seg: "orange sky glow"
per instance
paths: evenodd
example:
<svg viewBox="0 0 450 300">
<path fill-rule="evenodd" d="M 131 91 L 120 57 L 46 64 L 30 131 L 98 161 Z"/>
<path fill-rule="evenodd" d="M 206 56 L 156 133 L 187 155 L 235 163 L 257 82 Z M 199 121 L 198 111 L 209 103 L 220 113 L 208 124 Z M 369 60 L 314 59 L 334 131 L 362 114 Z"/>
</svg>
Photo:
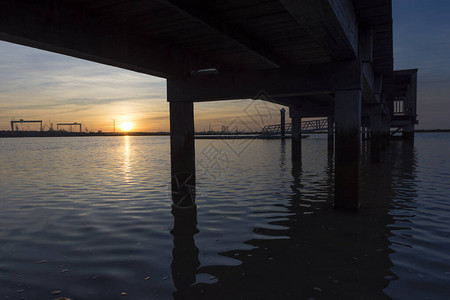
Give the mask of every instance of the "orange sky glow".
<svg viewBox="0 0 450 300">
<path fill-rule="evenodd" d="M 120 124 L 127 122 L 133 123 L 133 131 L 152 132 L 169 131 L 169 105 L 166 100 L 166 83 L 164 79 L 35 49 L 0 41 L 0 130 L 9 130 L 11 119 L 42 120 L 46 129 L 59 123 L 82 122 L 83 130 L 113 132 L 113 119 L 116 123 L 116 130 L 121 130 Z M 450 128 L 450 105 L 448 101 L 450 74 L 449 38 L 450 28 L 446 11 L 441 8 L 444 2 L 440 1 L 397 0 L 393 2 L 394 26 L 394 59 L 395 69 L 419 68 L 418 79 L 418 100 L 419 128 L 429 129 L 438 128 Z M 195 130 L 200 131 L 211 129 L 220 131 L 223 126 L 228 126 L 229 130 L 261 130 L 262 126 L 279 123 L 279 110 L 281 106 L 249 100 L 236 100 L 201 103 L 195 103 Z M 20 129 L 36 129 L 36 125 L 20 125 Z"/>
<path fill-rule="evenodd" d="M 166 83 L 164 79 L 87 61 L 0 41 L 0 66 L 0 130 L 10 130 L 10 120 L 42 120 L 46 130 L 53 126 L 56 130 L 56 123 L 82 122 L 83 130 L 112 132 L 116 123 L 116 131 L 122 131 L 121 123 L 133 123 L 131 131 L 142 132 L 150 132 L 169 131 L 169 105 L 166 99 Z M 197 131 L 210 130 L 220 130 L 224 125 L 239 130 L 260 130 L 265 125 L 279 123 L 279 115 L 274 113 L 282 107 L 274 104 L 263 104 L 262 110 L 256 107 L 262 104 L 262 101 L 238 100 L 202 103 L 195 103 L 195 126 Z M 18 124 L 20 130 L 38 130 L 39 124 Z M 255 115 L 255 107 L 259 114 L 264 115 L 257 120 L 249 115 Z"/>
</svg>

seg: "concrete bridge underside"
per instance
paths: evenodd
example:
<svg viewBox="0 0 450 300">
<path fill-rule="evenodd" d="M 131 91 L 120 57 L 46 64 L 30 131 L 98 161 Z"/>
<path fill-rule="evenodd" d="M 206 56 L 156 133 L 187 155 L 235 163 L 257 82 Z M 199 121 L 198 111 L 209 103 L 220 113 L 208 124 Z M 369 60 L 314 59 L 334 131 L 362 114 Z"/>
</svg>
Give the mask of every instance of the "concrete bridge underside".
<svg viewBox="0 0 450 300">
<path fill-rule="evenodd" d="M 301 162 L 301 118 L 315 116 L 328 117 L 330 122 L 335 124 L 334 150 L 335 156 L 335 207 L 357 209 L 360 202 L 359 156 L 362 116 L 369 118 L 373 142 L 373 160 L 377 160 L 389 132 L 394 91 L 392 40 L 392 5 L 390 0 L 227 0 L 223 1 L 147 0 L 57 0 L 5 0 L 0 3 L 0 39 L 165 78 L 167 79 L 167 93 L 170 104 L 171 152 L 173 199 L 180 207 L 195 207 L 194 102 L 239 99 L 261 99 L 289 106 L 293 129 L 292 156 L 295 163 Z M 328 135 L 333 138 L 333 131 Z"/>
</svg>

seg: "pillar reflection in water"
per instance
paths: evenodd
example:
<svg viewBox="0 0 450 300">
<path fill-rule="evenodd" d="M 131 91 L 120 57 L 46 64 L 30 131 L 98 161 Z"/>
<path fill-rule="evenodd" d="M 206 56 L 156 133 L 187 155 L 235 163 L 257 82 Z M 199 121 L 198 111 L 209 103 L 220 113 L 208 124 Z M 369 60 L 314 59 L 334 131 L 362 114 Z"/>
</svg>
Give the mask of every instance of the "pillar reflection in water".
<svg viewBox="0 0 450 300">
<path fill-rule="evenodd" d="M 294 195 L 293 199 L 297 199 L 299 201 L 301 194 L 302 185 L 301 181 L 302 171 L 302 165 L 301 161 L 296 160 L 292 160 L 292 168 L 291 172 L 293 180 L 292 183 L 291 188 L 294 193 Z"/>
<path fill-rule="evenodd" d="M 384 299 L 390 297 L 383 291 L 399 277 L 392 270 L 393 264 L 390 258 L 393 253 L 391 241 L 394 219 L 390 211 L 395 194 L 392 184 L 396 182 L 398 166 L 388 161 L 377 164 L 370 163 L 368 155 L 362 164 L 364 189 L 368 191 L 364 196 L 360 214 L 337 212 L 333 209 L 333 155 L 324 160 L 321 166 L 306 164 L 293 164 L 291 170 L 284 165 L 285 157 L 283 141 L 280 146 L 281 152 L 279 157 L 280 171 L 291 172 L 293 177 L 285 176 L 290 183 L 282 211 L 272 212 L 268 207 L 265 221 L 261 218 L 253 229 L 254 235 L 252 239 L 241 241 L 247 245 L 252 245 L 251 250 L 240 247 L 222 249 L 217 255 L 240 261 L 239 265 L 207 264 L 198 267 L 197 251 L 193 239 L 195 232 L 187 232 L 185 239 L 174 236 L 175 243 L 173 268 L 174 280 L 178 289 L 175 295 L 178 299 L 325 299 L 359 299 L 364 298 Z M 193 284 L 196 270 L 200 273 L 213 274 L 218 280 L 207 284 Z M 401 147 L 399 143 L 395 156 L 404 157 L 402 164 L 408 165 L 409 157 L 406 144 Z M 195 229 L 195 223 L 192 219 L 179 228 Z M 239 235 L 231 239 L 238 242 Z"/>
<path fill-rule="evenodd" d="M 280 169 L 284 170 L 286 166 L 286 141 L 285 139 L 281 139 L 280 150 Z"/>
<path fill-rule="evenodd" d="M 200 262 L 198 258 L 199 250 L 196 246 L 195 243 L 194 235 L 199 232 L 197 228 L 197 216 L 196 207 L 191 207 L 187 209 L 178 208 L 174 206 L 172 210 L 172 214 L 174 217 L 174 225 L 171 231 L 174 245 L 172 253 L 173 257 L 171 267 L 173 281 L 177 290 L 173 297 L 183 299 L 189 291 L 189 289 L 196 281 L 196 273 L 197 269 L 200 265 Z"/>
</svg>

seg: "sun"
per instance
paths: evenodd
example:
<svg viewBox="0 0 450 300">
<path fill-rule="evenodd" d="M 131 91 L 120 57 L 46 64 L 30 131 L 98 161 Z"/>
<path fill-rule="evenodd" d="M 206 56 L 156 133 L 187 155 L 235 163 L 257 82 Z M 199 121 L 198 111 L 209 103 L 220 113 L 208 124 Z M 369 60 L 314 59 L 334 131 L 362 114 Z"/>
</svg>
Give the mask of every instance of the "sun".
<svg viewBox="0 0 450 300">
<path fill-rule="evenodd" d="M 121 124 L 120 127 L 123 131 L 127 132 L 131 130 L 133 128 L 133 124 L 130 122 L 125 122 Z"/>
</svg>

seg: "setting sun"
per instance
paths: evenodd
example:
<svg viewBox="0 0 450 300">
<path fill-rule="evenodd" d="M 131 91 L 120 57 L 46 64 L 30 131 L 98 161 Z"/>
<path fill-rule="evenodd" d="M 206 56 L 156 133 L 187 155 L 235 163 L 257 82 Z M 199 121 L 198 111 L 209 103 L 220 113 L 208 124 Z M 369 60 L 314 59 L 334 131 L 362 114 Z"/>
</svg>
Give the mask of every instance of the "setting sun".
<svg viewBox="0 0 450 300">
<path fill-rule="evenodd" d="M 131 130 L 133 128 L 133 124 L 130 122 L 125 122 L 121 124 L 120 127 L 122 130 L 127 132 Z"/>
</svg>

